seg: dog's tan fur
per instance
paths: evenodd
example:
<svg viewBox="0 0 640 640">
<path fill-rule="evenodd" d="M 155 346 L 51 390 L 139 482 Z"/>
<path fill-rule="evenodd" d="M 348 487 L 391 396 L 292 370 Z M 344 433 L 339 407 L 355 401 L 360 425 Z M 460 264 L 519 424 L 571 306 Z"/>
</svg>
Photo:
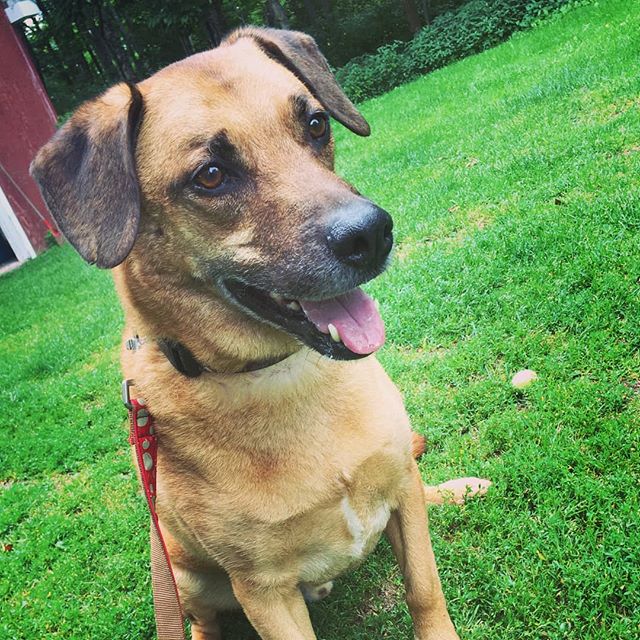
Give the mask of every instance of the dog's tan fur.
<svg viewBox="0 0 640 640">
<path fill-rule="evenodd" d="M 424 502 L 443 502 L 447 497 L 435 486 L 424 491 L 414 456 L 423 444 L 412 432 L 400 395 L 374 357 L 348 362 L 332 361 L 305 347 L 287 333 L 256 320 L 234 306 L 210 283 L 204 266 L 227 260 L 264 268 L 292 259 L 304 261 L 310 251 L 300 231 L 317 213 L 312 204 L 329 201 L 338 204 L 355 197 L 354 190 L 334 174 L 332 142 L 312 153 L 301 141 L 290 97 L 303 95 L 313 109 L 324 106 L 290 69 L 266 54 L 255 38 L 268 38 L 263 31 L 244 31 L 214 50 L 174 64 L 138 85 L 144 105 L 135 151 L 135 166 L 141 202 L 137 230 L 121 210 L 132 206 L 119 179 L 91 168 L 90 181 L 110 180 L 107 190 L 80 182 L 74 189 L 94 194 L 78 205 L 67 201 L 74 196 L 61 173 L 59 158 L 73 156 L 74 135 L 84 135 L 82 147 L 110 153 L 106 140 L 123 136 L 127 111 L 132 109 L 131 89 L 121 84 L 82 108 L 34 162 L 34 171 L 51 206 L 67 232 L 84 256 L 103 266 L 115 266 L 114 279 L 127 319 L 123 337 L 142 336 L 142 347 L 122 352 L 122 369 L 155 417 L 159 439 L 157 506 L 177 578 L 184 611 L 190 616 L 195 640 L 218 640 L 217 612 L 240 605 L 264 640 L 310 640 L 315 638 L 301 590 L 327 593 L 323 585 L 365 557 L 385 528 L 405 579 L 409 607 L 419 640 L 451 640 L 458 637 L 448 616 L 431 548 Z M 205 141 L 222 130 L 241 153 L 252 184 L 238 203 L 229 198 L 201 200 L 172 191 L 184 173 L 201 162 Z M 177 373 L 153 340 L 160 337 L 180 340 L 209 370 L 195 379 Z M 287 356 L 283 361 L 258 371 L 239 373 L 248 362 Z M 463 480 L 449 487 L 452 501 L 460 501 L 472 480 Z M 365 129 L 356 115 L 348 115 L 355 128 Z M 108 199 L 122 197 L 117 208 Z"/>
</svg>

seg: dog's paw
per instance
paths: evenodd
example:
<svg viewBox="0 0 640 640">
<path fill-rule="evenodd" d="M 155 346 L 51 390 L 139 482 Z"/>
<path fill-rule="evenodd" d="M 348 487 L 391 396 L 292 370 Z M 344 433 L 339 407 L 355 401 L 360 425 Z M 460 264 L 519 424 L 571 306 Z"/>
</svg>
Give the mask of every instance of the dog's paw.
<svg viewBox="0 0 640 640">
<path fill-rule="evenodd" d="M 428 504 L 463 504 L 471 498 L 484 495 L 492 484 L 491 480 L 473 477 L 464 477 L 450 480 L 435 486 L 424 485 L 425 499 Z"/>
<path fill-rule="evenodd" d="M 329 581 L 319 585 L 313 585 L 306 583 L 302 583 L 300 586 L 304 599 L 308 602 L 317 602 L 327 597 L 330 593 L 333 587 L 333 581 Z"/>
</svg>

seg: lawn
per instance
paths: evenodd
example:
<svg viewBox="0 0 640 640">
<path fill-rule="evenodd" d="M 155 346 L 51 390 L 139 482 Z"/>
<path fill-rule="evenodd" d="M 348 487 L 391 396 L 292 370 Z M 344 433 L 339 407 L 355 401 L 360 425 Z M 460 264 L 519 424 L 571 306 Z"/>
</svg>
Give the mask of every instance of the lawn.
<svg viewBox="0 0 640 640">
<path fill-rule="evenodd" d="M 640 2 L 600 1 L 570 12 L 481 55 L 463 61 L 363 105 L 375 133 L 366 140 L 337 131 L 339 172 L 394 215 L 398 241 L 392 268 L 368 288 L 380 300 L 389 338 L 379 357 L 403 392 L 416 429 L 428 437 L 428 448 L 420 467 L 430 484 L 463 474 L 490 477 L 495 486 L 484 500 L 430 509 L 434 546 L 450 611 L 463 640 L 632 639 L 640 637 L 640 254 Z M 150 584 L 146 562 L 148 521 L 130 463 L 119 390 L 118 353 L 122 318 L 109 274 L 87 266 L 67 247 L 55 248 L 0 281 L 0 637 L 109 640 L 153 638 Z M 330 599 L 311 607 L 319 639 L 327 640 L 404 639 L 412 636 L 399 574 L 384 541 L 360 570 L 339 580 Z M 511 388 L 510 377 L 523 367 L 537 370 L 540 379 L 522 393 Z M 225 621 L 228 639 L 256 638 L 240 615 Z"/>
</svg>

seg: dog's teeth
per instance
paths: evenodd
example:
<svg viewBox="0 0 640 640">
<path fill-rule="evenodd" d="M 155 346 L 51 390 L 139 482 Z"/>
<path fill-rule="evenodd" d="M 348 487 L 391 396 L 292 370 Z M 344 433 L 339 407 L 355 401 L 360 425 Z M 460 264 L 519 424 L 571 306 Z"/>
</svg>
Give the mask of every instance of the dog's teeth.
<svg viewBox="0 0 640 640">
<path fill-rule="evenodd" d="M 280 304 L 283 304 L 284 300 L 283 296 L 274 292 L 270 292 L 270 297 L 275 301 Z"/>
<path fill-rule="evenodd" d="M 337 343 L 341 342 L 341 338 L 338 329 L 332 324 L 328 324 L 328 330 L 330 335 L 333 340 Z"/>
<path fill-rule="evenodd" d="M 287 308 L 293 311 L 299 311 L 301 308 L 298 302 L 294 300 L 293 300 L 286 304 Z"/>
</svg>

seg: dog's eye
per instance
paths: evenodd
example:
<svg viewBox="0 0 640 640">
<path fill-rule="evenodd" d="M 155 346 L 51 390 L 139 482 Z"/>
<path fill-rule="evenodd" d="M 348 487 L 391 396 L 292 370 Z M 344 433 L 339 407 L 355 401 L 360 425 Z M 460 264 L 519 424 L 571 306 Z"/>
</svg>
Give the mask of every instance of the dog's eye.
<svg viewBox="0 0 640 640">
<path fill-rule="evenodd" d="M 312 115 L 308 122 L 308 126 L 310 134 L 313 139 L 319 139 L 323 137 L 326 133 L 328 129 L 328 119 L 325 113 L 319 112 Z"/>
<path fill-rule="evenodd" d="M 194 177 L 194 181 L 198 186 L 208 190 L 213 190 L 221 186 L 224 180 L 224 173 L 218 165 L 212 163 L 207 165 L 198 171 Z"/>
</svg>

